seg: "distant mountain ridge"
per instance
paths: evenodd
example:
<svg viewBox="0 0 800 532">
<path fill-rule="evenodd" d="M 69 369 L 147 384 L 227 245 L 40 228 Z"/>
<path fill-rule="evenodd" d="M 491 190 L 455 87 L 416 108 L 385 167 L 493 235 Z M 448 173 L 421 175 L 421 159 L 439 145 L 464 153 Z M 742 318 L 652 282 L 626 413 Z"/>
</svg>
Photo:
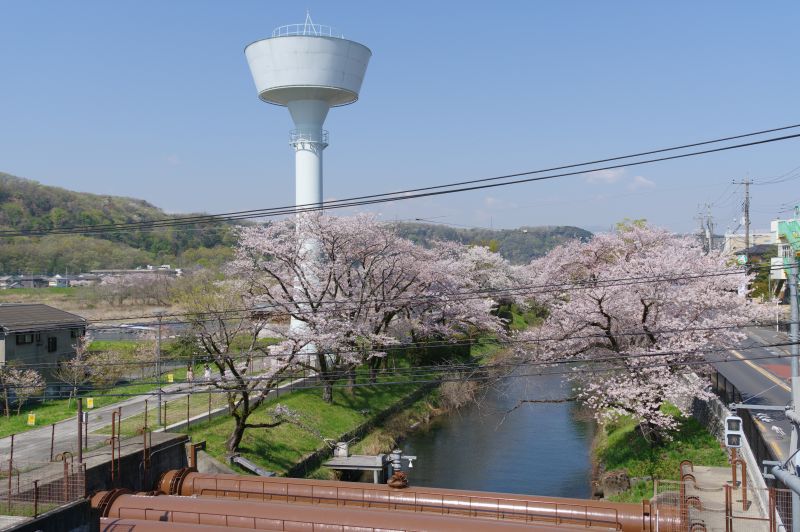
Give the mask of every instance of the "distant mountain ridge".
<svg viewBox="0 0 800 532">
<path fill-rule="evenodd" d="M 524 264 L 535 258 L 545 255 L 549 251 L 563 242 L 574 239 L 587 240 L 594 235 L 590 232 L 574 226 L 548 226 L 524 227 L 513 229 L 457 228 L 445 225 L 418 223 L 397 223 L 398 233 L 415 242 L 426 245 L 435 240 L 453 241 L 465 244 L 478 244 L 488 246 L 514 264 Z"/>
<path fill-rule="evenodd" d="M 0 238 L 0 274 L 36 274 L 75 273 L 93 269 L 128 268 L 150 264 L 167 264 L 187 268 L 199 265 L 220 265 L 231 257 L 235 238 L 231 224 L 219 223 L 157 228 L 151 231 L 124 231 L 85 236 L 77 235 L 51 235 L 40 237 Z M 0 172 L 0 229 L 42 231 L 74 226 L 138 222 L 178 217 L 187 215 L 169 215 L 159 208 L 141 199 L 76 192 Z M 397 225 L 399 234 L 425 246 L 434 240 L 448 240 L 468 244 L 480 244 L 492 247 L 511 262 L 520 264 L 542 255 L 564 241 L 575 238 L 588 239 L 593 234 L 583 229 L 569 226 L 525 227 L 513 230 L 494 230 L 478 228 L 462 228 L 420 223 L 402 223 Z"/>
</svg>

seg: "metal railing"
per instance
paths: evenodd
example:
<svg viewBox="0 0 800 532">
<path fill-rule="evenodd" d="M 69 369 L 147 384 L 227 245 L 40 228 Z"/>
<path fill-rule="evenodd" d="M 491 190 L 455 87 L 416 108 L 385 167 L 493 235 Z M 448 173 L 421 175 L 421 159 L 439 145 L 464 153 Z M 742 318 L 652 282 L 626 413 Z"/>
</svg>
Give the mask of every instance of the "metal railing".
<svg viewBox="0 0 800 532">
<path fill-rule="evenodd" d="M 777 460 L 781 457 L 776 457 L 771 448 L 767 443 L 760 429 L 755 423 L 749 410 L 740 410 L 737 414 L 742 418 L 743 430 L 752 450 L 757 463 L 760 464 L 765 460 Z M 712 386 L 712 391 L 727 405 L 736 402 L 743 402 L 743 398 L 741 392 L 719 372 L 714 372 L 711 378 Z"/>
<path fill-rule="evenodd" d="M 290 144 L 293 145 L 300 142 L 308 142 L 321 143 L 327 145 L 329 140 L 329 134 L 327 130 L 321 129 L 295 129 L 290 131 Z"/>
<path fill-rule="evenodd" d="M 343 35 L 330 26 L 307 22 L 305 23 L 284 25 L 277 28 L 272 32 L 272 37 L 297 36 L 308 36 L 327 37 L 342 38 Z"/>
<path fill-rule="evenodd" d="M 70 452 L 59 456 L 59 463 L 39 463 L 25 462 L 9 469 L 0 469 L 0 514 L 18 516 L 34 517 L 59 506 L 81 499 L 86 496 L 85 464 L 78 464 Z"/>
</svg>

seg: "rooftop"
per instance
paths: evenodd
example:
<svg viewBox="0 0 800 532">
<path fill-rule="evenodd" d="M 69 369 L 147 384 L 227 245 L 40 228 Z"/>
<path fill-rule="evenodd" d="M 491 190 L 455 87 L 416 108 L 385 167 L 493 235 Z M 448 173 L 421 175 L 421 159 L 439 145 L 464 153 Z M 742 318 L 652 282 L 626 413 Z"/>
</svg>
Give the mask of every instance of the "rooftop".
<svg viewBox="0 0 800 532">
<path fill-rule="evenodd" d="M 44 328 L 65 327 L 81 327 L 86 325 L 86 318 L 43 304 L 0 304 L 0 327 L 5 333 L 40 330 Z"/>
</svg>

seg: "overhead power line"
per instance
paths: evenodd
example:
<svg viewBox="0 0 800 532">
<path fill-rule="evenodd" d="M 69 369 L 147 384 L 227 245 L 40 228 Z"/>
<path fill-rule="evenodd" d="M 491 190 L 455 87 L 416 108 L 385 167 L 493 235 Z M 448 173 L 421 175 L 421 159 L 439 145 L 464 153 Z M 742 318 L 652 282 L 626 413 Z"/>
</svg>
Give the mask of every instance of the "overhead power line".
<svg viewBox="0 0 800 532">
<path fill-rule="evenodd" d="M 599 171 L 623 168 L 732 150 L 798 138 L 800 133 L 786 135 L 686 153 L 554 174 L 534 177 L 524 177 L 534 175 L 635 158 L 724 142 L 798 128 L 800 124 L 786 126 L 677 146 L 549 168 L 417 188 L 360 196 L 328 201 L 321 204 L 305 204 L 257 209 L 216 214 L 169 218 L 140 222 L 71 226 L 46 230 L 33 231 L 16 230 L 0 231 L 0 237 L 39 236 L 54 234 L 93 234 L 148 230 L 156 228 L 211 223 L 220 223 L 246 219 L 274 217 L 297 213 L 311 212 L 327 209 L 336 209 L 398 201 L 547 180 Z"/>
<path fill-rule="evenodd" d="M 440 340 L 399 343 L 365 349 L 342 349 L 320 351 L 316 354 L 345 355 L 371 355 L 393 350 L 426 347 L 466 347 L 478 344 L 475 340 L 464 339 L 454 341 Z M 736 330 L 765 325 L 757 323 L 699 327 L 685 327 L 678 329 L 620 330 L 611 333 L 615 338 L 657 335 L 679 335 L 691 332 L 706 332 L 726 330 Z M 532 345 L 569 340 L 577 340 L 609 337 L 606 332 L 572 335 L 567 338 L 560 336 L 521 338 L 495 338 L 490 343 L 503 347 L 511 347 L 519 345 Z M 197 354 L 196 360 L 212 361 L 216 358 L 227 361 L 248 363 L 254 361 L 286 357 L 297 353 L 285 352 L 263 353 L 259 351 L 241 351 L 237 352 L 217 355 L 202 353 Z M 714 346 L 696 350 L 703 353 L 736 348 L 745 350 L 761 347 L 780 347 L 793 345 L 793 342 L 779 342 L 775 344 L 743 346 Z M 108 362 L 103 366 L 122 366 L 140 368 L 153 364 L 154 360 L 136 360 L 132 361 Z M 31 369 L 51 369 L 58 366 L 58 363 L 18 363 L 13 367 Z M 179 358 L 162 358 L 161 363 L 187 363 L 187 357 Z M 651 356 L 661 356 L 690 353 L 687 351 L 674 351 L 670 352 L 653 352 Z M 414 367 L 442 367 L 440 365 Z M 785 325 L 792 322 L 781 322 Z"/>
<path fill-rule="evenodd" d="M 450 303 L 474 299 L 498 298 L 516 296 L 530 296 L 539 294 L 577 290 L 609 288 L 654 282 L 670 282 L 689 281 L 697 279 L 745 274 L 753 270 L 782 270 L 784 266 L 774 266 L 767 264 L 763 266 L 716 270 L 690 275 L 679 273 L 666 273 L 659 275 L 622 277 L 607 279 L 595 279 L 577 282 L 566 285 L 559 283 L 521 286 L 504 289 L 480 289 L 429 296 L 423 295 L 413 295 L 396 298 L 398 302 L 406 301 L 437 302 L 445 300 Z M 277 304 L 265 304 L 214 311 L 189 311 L 160 314 L 162 318 L 194 316 L 220 316 L 234 319 L 238 316 L 261 312 L 268 313 L 272 317 L 287 317 L 291 315 L 339 313 L 360 308 L 346 305 L 347 301 L 324 301 L 319 304 L 336 305 L 334 309 L 303 310 L 299 307 L 310 304 L 305 300 L 297 300 L 293 303 Z M 86 320 L 88 324 L 115 321 L 158 319 L 159 315 L 153 314 Z M 18 322 L 17 327 L 40 325 L 34 322 Z M 291 312 L 285 310 L 287 306 L 294 305 L 299 308 Z M 381 300 L 370 298 L 360 302 L 365 304 Z M 56 325 L 42 330 L 47 330 L 60 328 Z M 278 312 L 270 312 L 271 309 L 278 309 Z"/>
<path fill-rule="evenodd" d="M 444 366 L 442 371 L 425 375 L 411 375 L 409 379 L 389 381 L 365 382 L 340 382 L 349 375 L 343 373 L 339 381 L 330 384 L 332 388 L 351 387 L 376 387 L 396 385 L 426 384 L 447 382 L 488 381 L 512 378 L 521 378 L 560 375 L 574 375 L 574 369 L 547 371 L 546 368 L 560 364 L 551 361 L 542 363 L 522 362 L 505 365 L 512 368 L 523 368 L 527 366 L 541 366 L 546 369 L 527 373 L 507 373 L 500 376 L 490 373 L 491 367 L 474 366 L 470 368 L 472 375 L 456 375 L 448 378 L 447 374 L 460 373 L 451 369 L 449 373 Z M 733 363 L 749 361 L 768 360 L 791 358 L 791 355 L 777 355 L 771 354 L 741 359 L 736 357 L 723 360 L 699 360 L 656 362 L 637 366 L 636 370 L 656 369 L 661 367 L 680 368 L 690 368 L 706 366 L 716 363 Z M 233 387 L 225 389 L 213 387 L 205 387 L 206 383 L 198 382 L 198 386 L 189 391 L 185 390 L 161 391 L 162 395 L 215 394 L 240 393 L 244 391 L 257 394 L 258 390 Z M 291 385 L 293 391 L 308 389 L 322 389 L 325 385 L 303 381 Z M 106 393 L 103 397 L 133 397 L 158 394 L 157 389 L 149 392 L 125 393 Z M 600 368 L 582 368 L 582 374 L 603 373 L 611 373 L 619 371 L 619 367 L 602 367 Z M 591 364 L 592 360 L 561 361 L 561 363 L 574 365 Z M 100 388 L 94 391 L 114 390 L 120 387 L 119 386 Z M 61 391 L 61 398 L 66 398 L 68 391 Z M 658 357 L 655 353 L 641 356 Z M 734 347 L 740 350 L 749 349 L 746 347 Z M 753 346 L 753 348 L 770 346 Z M 54 399 L 51 395 L 46 399 Z M 733 349 L 729 347 L 724 350 Z"/>
</svg>

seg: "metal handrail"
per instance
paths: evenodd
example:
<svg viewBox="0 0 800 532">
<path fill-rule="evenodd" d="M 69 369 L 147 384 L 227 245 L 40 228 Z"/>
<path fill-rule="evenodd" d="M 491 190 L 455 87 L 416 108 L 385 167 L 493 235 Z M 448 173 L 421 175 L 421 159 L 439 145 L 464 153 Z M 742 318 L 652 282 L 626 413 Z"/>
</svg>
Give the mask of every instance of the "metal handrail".
<svg viewBox="0 0 800 532">
<path fill-rule="evenodd" d="M 326 37 L 343 38 L 343 35 L 330 26 L 306 22 L 306 23 L 284 25 L 277 28 L 272 32 L 272 37 L 295 36 L 309 36 Z"/>
<path fill-rule="evenodd" d="M 322 143 L 327 145 L 329 140 L 329 131 L 322 129 L 304 129 L 295 129 L 290 131 L 290 144 L 294 144 L 300 142 L 311 142 Z"/>
</svg>

